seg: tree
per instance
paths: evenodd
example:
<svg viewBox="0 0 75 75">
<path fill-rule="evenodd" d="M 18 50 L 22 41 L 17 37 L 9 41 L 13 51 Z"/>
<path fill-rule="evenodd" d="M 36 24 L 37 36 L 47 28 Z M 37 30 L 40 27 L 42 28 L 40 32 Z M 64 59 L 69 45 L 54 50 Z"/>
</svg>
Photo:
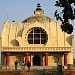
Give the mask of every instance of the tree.
<svg viewBox="0 0 75 75">
<path fill-rule="evenodd" d="M 55 6 L 58 7 L 62 7 L 62 9 L 63 7 L 62 12 L 61 11 L 59 14 L 57 9 L 54 14 L 56 18 L 56 20 L 60 20 L 62 22 L 61 27 L 62 31 L 67 32 L 65 33 L 71 34 L 73 31 L 73 25 L 68 21 L 70 20 L 74 20 L 75 18 L 75 8 L 72 6 L 75 6 L 75 0 L 56 0 L 56 2 Z"/>
</svg>

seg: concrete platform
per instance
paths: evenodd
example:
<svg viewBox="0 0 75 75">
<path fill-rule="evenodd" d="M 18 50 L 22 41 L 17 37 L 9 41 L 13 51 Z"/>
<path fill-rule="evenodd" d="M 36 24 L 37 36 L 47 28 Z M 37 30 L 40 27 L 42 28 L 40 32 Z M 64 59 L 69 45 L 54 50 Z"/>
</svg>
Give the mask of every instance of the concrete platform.
<svg viewBox="0 0 75 75">
<path fill-rule="evenodd" d="M 4 69 L 0 70 L 0 75 L 58 75 L 58 70 L 54 67 L 55 68 L 49 67 L 45 67 L 41 66 L 43 67 L 37 66 L 33 66 L 35 67 L 31 67 L 30 72 L 28 72 L 27 66 L 25 70 L 23 70 L 18 67 L 18 70 L 16 71 L 13 69 L 7 68 L 9 69 Z M 70 69 L 72 70 L 66 69 L 64 70 L 63 71 L 62 75 L 75 75 L 75 69 Z"/>
</svg>

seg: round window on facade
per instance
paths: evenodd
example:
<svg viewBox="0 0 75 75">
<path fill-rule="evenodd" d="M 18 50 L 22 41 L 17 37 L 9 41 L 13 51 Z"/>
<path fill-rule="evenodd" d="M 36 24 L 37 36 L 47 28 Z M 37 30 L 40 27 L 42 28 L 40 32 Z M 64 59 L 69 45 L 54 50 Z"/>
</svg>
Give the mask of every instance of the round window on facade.
<svg viewBox="0 0 75 75">
<path fill-rule="evenodd" d="M 35 27 L 31 29 L 28 35 L 28 43 L 31 44 L 46 44 L 47 40 L 48 40 L 48 36 L 45 30 L 41 28 L 37 27 L 38 28 Z"/>
</svg>

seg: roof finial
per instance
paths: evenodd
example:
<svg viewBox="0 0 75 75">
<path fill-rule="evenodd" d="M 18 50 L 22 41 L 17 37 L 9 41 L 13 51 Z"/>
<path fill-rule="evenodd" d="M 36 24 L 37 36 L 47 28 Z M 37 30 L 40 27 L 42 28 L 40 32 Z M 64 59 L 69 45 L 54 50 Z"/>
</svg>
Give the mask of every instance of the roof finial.
<svg viewBox="0 0 75 75">
<path fill-rule="evenodd" d="M 38 3 L 37 6 L 38 8 L 41 7 L 40 3 Z"/>
<path fill-rule="evenodd" d="M 36 10 L 43 10 L 39 7 L 41 7 L 40 3 L 38 3 L 37 6 Z"/>
</svg>

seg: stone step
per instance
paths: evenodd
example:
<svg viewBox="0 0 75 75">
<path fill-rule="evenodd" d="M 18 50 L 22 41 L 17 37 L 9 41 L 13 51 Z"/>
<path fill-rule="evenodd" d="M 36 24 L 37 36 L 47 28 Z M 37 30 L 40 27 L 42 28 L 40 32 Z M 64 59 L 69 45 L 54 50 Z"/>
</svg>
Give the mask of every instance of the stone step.
<svg viewBox="0 0 75 75">
<path fill-rule="evenodd" d="M 0 75 L 44 75 L 44 71 L 34 71 L 36 70 L 28 72 L 26 71 L 0 71 Z"/>
<path fill-rule="evenodd" d="M 17 71 L 3 71 L 5 70 L 1 71 L 0 69 L 0 75 L 58 75 L 57 71 L 51 70 L 45 73 L 45 72 L 41 70 L 42 71 L 38 70 L 34 70 L 29 72 L 25 71 L 21 71 L 23 70 L 19 71 L 15 72 Z M 75 69 L 71 70 L 63 70 L 63 74 L 61 75 L 75 75 Z"/>
<path fill-rule="evenodd" d="M 52 66 L 31 66 L 30 69 L 32 70 L 36 70 L 34 69 L 38 70 L 49 69 L 57 69 L 57 67 L 55 66 L 50 67 Z M 2 68 L 0 69 L 5 70 L 12 70 L 10 71 L 15 70 L 15 66 L 2 66 Z M 18 66 L 18 70 L 22 70 L 22 67 L 20 66 Z M 26 71 L 28 69 L 26 65 L 25 67 Z"/>
</svg>

